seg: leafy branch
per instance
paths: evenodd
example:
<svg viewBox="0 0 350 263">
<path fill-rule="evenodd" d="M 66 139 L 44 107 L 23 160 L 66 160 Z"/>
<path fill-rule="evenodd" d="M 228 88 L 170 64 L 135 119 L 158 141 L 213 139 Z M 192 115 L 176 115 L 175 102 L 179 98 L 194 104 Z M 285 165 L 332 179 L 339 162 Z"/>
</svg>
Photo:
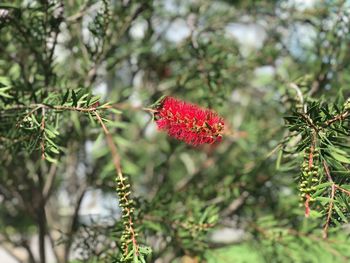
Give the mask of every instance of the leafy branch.
<svg viewBox="0 0 350 263">
<path fill-rule="evenodd" d="M 133 215 L 134 211 L 133 202 L 129 197 L 131 193 L 130 190 L 131 187 L 126 177 L 123 175 L 121 167 L 120 158 L 115 144 L 112 136 L 110 132 L 103 121 L 100 115 L 97 111 L 93 111 L 96 117 L 103 130 L 106 137 L 107 144 L 111 152 L 113 158 L 113 162 L 117 175 L 116 181 L 117 185 L 116 190 L 118 194 L 119 198 L 119 205 L 122 210 L 122 216 L 124 227 L 124 231 L 121 238 L 122 244 L 123 256 L 121 260 L 124 262 L 129 262 L 127 261 L 133 260 L 133 262 L 145 262 L 145 258 L 150 252 L 150 248 L 140 247 L 137 241 L 138 234 L 134 227 L 134 220 Z"/>
<path fill-rule="evenodd" d="M 329 225 L 337 225 L 341 222 L 347 223 L 350 212 L 350 208 L 348 204 L 350 199 L 349 182 L 350 184 L 349 169 L 350 160 L 349 121 L 350 121 L 349 100 L 343 103 L 343 105 L 330 104 L 325 102 L 308 100 L 306 101 L 299 99 L 299 104 L 302 100 L 305 104 L 298 107 L 290 116 L 286 116 L 285 119 L 290 132 L 289 139 L 284 142 L 284 146 L 282 150 L 287 158 L 292 160 L 298 156 L 303 155 L 303 160 L 301 167 L 301 174 L 298 178 L 300 195 L 300 201 L 304 204 L 306 217 L 310 217 L 311 208 L 315 210 L 312 215 L 325 218 L 323 230 L 323 237 L 327 238 Z M 293 145 L 290 143 L 297 138 L 297 143 Z"/>
</svg>

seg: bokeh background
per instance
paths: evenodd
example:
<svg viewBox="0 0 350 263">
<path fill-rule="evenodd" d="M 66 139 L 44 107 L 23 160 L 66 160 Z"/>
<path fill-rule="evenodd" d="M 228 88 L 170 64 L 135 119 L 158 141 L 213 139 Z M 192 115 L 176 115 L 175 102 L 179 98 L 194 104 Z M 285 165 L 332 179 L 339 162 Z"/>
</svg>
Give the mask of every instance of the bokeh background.
<svg viewBox="0 0 350 263">
<path fill-rule="evenodd" d="M 135 226 L 140 231 L 140 242 L 151 247 L 153 252 L 146 262 L 219 262 L 349 262 L 349 227 L 336 228 L 331 234 L 332 241 L 324 241 L 320 233 L 324 222 L 318 218 L 304 219 L 304 208 L 300 206 L 295 178 L 299 175 L 298 164 L 286 166 L 280 158 L 278 144 L 288 135 L 283 118 L 291 109 L 291 100 L 297 96 L 289 83 L 297 83 L 304 94 L 310 98 L 336 101 L 338 94 L 349 95 L 349 48 L 350 2 L 333 0 L 241 1 L 180 0 L 46 1 L 25 0 L 0 2 L 0 82 L 16 91 L 14 102 L 1 97 L 3 108 L 24 103 L 59 103 L 69 89 L 68 100 L 91 92 L 100 96 L 100 104 L 110 102 L 115 111 L 104 115 L 120 154 L 123 173 L 129 177 L 136 206 Z M 19 116 L 25 116 L 29 111 L 4 111 L 1 116 L 0 213 L 0 259 L 2 263 L 25 262 L 42 262 L 39 251 L 45 249 L 46 262 L 109 262 L 110 256 L 118 253 L 121 222 L 115 186 L 115 173 L 110 153 L 98 123 L 85 114 L 77 112 L 53 113 L 46 121 L 58 133 L 53 137 L 59 153 L 51 152 L 45 162 L 40 159 L 40 143 L 32 138 L 16 144 L 14 136 L 24 135 L 14 128 Z M 163 95 L 173 96 L 217 111 L 225 120 L 226 134 L 221 143 L 213 146 L 191 147 L 158 131 L 150 113 L 142 110 Z M 49 190 L 45 204 L 36 193 Z M 44 249 L 40 244 L 40 233 L 44 233 Z M 35 134 L 40 127 L 28 133 Z"/>
</svg>

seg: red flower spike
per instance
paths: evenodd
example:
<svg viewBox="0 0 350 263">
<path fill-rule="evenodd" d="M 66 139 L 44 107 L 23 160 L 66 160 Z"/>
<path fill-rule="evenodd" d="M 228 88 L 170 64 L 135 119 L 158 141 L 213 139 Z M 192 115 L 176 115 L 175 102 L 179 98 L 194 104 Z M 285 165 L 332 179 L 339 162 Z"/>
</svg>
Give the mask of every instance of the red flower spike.
<svg viewBox="0 0 350 263">
<path fill-rule="evenodd" d="M 183 141 L 191 145 L 195 146 L 207 143 L 210 144 L 221 141 L 224 124 L 223 118 L 219 117 L 215 112 L 208 109 L 203 109 L 196 105 L 176 99 L 172 97 L 166 97 L 158 103 L 154 115 L 158 128 L 161 130 L 167 131 L 168 135 L 175 138 Z"/>
</svg>

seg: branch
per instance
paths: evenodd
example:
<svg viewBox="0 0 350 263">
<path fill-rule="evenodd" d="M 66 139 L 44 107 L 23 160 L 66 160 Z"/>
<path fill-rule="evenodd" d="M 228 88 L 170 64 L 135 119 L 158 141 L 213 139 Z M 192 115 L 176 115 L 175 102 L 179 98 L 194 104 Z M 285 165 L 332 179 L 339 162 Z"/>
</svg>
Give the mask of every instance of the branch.
<svg viewBox="0 0 350 263">
<path fill-rule="evenodd" d="M 28 117 L 30 115 L 37 110 L 43 108 L 51 110 L 56 110 L 60 111 L 63 110 L 83 112 L 93 112 L 97 110 L 98 109 L 96 106 L 90 107 L 80 107 L 66 106 L 54 105 L 38 103 L 39 104 L 21 105 L 15 105 L 12 107 L 6 108 L 1 110 L 10 110 L 29 109 L 33 109 L 33 111 L 28 113 Z M 105 109 L 110 108 L 110 106 L 106 105 L 102 107 Z"/>
<path fill-rule="evenodd" d="M 86 194 L 87 186 L 88 185 L 84 184 L 80 187 L 80 189 L 77 196 L 77 201 L 74 208 L 74 212 L 71 218 L 71 220 L 70 224 L 68 228 L 69 229 L 67 233 L 68 239 L 69 240 L 65 243 L 64 256 L 64 262 L 68 262 L 70 249 L 72 244 L 73 238 L 74 233 L 75 233 L 79 215 L 80 208 L 85 195 Z"/>
<path fill-rule="evenodd" d="M 311 126 L 314 131 L 317 132 L 321 129 L 319 128 L 314 124 L 312 119 L 306 114 L 304 113 L 300 113 L 300 114 L 309 125 L 310 126 Z"/>
<path fill-rule="evenodd" d="M 78 21 L 82 19 L 82 17 L 88 13 L 90 11 L 96 10 L 98 7 L 98 5 L 96 4 L 91 6 L 87 5 L 89 4 L 89 1 L 86 1 L 83 6 L 82 6 L 78 12 L 66 18 L 66 21 L 72 23 L 78 22 Z M 92 10 L 89 10 L 90 9 Z"/>
<path fill-rule="evenodd" d="M 328 235 L 328 230 L 332 212 L 333 208 L 333 204 L 335 193 L 335 185 L 333 180 L 330 174 L 329 168 L 326 162 L 324 161 L 323 160 L 323 164 L 325 172 L 330 183 L 331 182 L 332 182 L 331 189 L 331 193 L 330 197 L 331 201 L 329 205 L 326 222 L 323 229 L 323 238 L 326 239 Z"/>
<path fill-rule="evenodd" d="M 0 237 L 1 237 L 0 243 L 2 248 L 11 256 L 19 262 L 22 263 L 28 262 L 31 263 L 35 263 L 36 261 L 31 249 L 28 245 L 27 240 L 25 240 L 21 235 L 21 240 L 17 241 L 17 242 L 11 239 L 9 235 L 5 230 Z M 19 252 L 20 247 L 21 247 L 27 251 L 27 257 L 26 259 L 24 255 L 20 250 Z"/>
<path fill-rule="evenodd" d="M 85 86 L 90 86 L 94 81 L 96 79 L 98 68 L 105 59 L 107 55 L 111 53 L 115 48 L 119 47 L 120 41 L 122 37 L 128 30 L 131 26 L 133 21 L 143 12 L 149 7 L 149 4 L 146 2 L 140 4 L 131 15 L 126 17 L 121 26 L 116 32 L 108 30 L 112 35 L 113 33 L 113 38 L 111 39 L 109 44 L 109 48 L 105 48 L 105 41 L 100 42 L 101 50 L 97 55 L 92 66 L 87 73 L 85 81 Z M 106 33 L 108 28 L 105 28 Z M 108 27 L 108 25 L 105 26 Z"/>
<path fill-rule="evenodd" d="M 57 169 L 57 165 L 56 164 L 52 164 L 50 167 L 49 173 L 48 174 L 47 179 L 43 188 L 43 194 L 42 194 L 44 199 L 44 203 L 46 203 L 50 196 L 52 191 L 53 186 L 55 179 L 57 172 L 56 174 Z"/>
<path fill-rule="evenodd" d="M 23 121 L 30 116 L 35 112 L 40 109 L 42 109 L 43 119 L 45 115 L 45 109 L 49 110 L 66 111 L 75 111 L 80 112 L 89 113 L 93 112 L 97 110 L 96 104 L 95 104 L 90 107 L 82 107 L 62 106 L 58 105 L 40 104 L 31 104 L 29 105 L 15 105 L 15 106 L 3 109 L 4 111 L 9 110 L 9 111 L 25 109 L 32 109 L 29 113 L 24 116 L 16 125 L 17 129 Z M 45 121 L 46 120 L 42 119 L 41 127 L 42 131 L 45 127 Z M 100 108 L 105 109 L 111 108 L 111 106 L 107 105 L 105 105 Z M 42 143 L 41 148 L 43 151 L 43 145 Z"/>
<path fill-rule="evenodd" d="M 290 83 L 289 86 L 291 88 L 295 90 L 299 99 L 301 106 L 302 104 L 303 109 L 303 113 L 306 113 L 307 111 L 307 107 L 305 103 L 304 105 L 304 100 L 303 95 L 299 87 L 294 83 Z"/>
<path fill-rule="evenodd" d="M 245 200 L 249 197 L 249 193 L 245 191 L 239 196 L 239 197 L 232 201 L 228 207 L 221 213 L 223 217 L 224 216 L 229 216 L 233 214 L 236 211 L 244 204 Z"/>
<path fill-rule="evenodd" d="M 335 186 L 334 184 L 335 188 L 349 195 L 350 197 L 350 191 L 347 190 L 342 188 L 339 186 L 335 184 Z"/>
<path fill-rule="evenodd" d="M 36 261 L 33 253 L 30 247 L 27 242 L 23 242 L 22 245 L 26 250 L 28 254 L 29 260 L 30 263 L 35 263 Z"/>
<path fill-rule="evenodd" d="M 349 116 L 350 116 L 350 112 L 348 111 L 346 111 L 342 113 L 337 115 L 333 118 L 329 120 L 324 123 L 325 126 L 329 126 L 335 122 L 344 120 L 345 119 Z"/>
<path fill-rule="evenodd" d="M 119 181 L 122 190 L 129 187 L 123 183 L 127 180 L 123 175 L 121 167 L 120 158 L 115 144 L 114 143 L 113 138 L 109 131 L 105 125 L 101 117 L 96 110 L 94 113 L 103 130 L 105 134 L 107 143 L 110 150 L 113 158 L 113 162 Z M 134 251 L 137 256 L 139 252 L 139 247 L 136 238 L 136 233 L 133 227 L 134 223 L 133 224 L 132 212 L 133 212 L 131 208 L 123 205 L 122 207 L 123 219 L 125 216 L 127 220 L 127 224 L 125 225 L 125 229 L 130 233 Z M 119 195 L 120 199 L 120 204 L 124 203 L 128 204 L 132 203 L 128 200 L 128 193 L 123 195 L 124 196 Z M 126 245 L 124 252 L 125 257 L 128 253 L 128 248 Z M 118 191 L 118 185 L 117 188 Z"/>
<path fill-rule="evenodd" d="M 42 110 L 42 117 L 40 129 L 42 138 L 41 139 L 40 145 L 41 149 L 41 159 L 44 160 L 45 160 L 45 136 L 44 138 L 45 134 L 45 108 L 41 108 Z"/>
<path fill-rule="evenodd" d="M 107 142 L 108 147 L 110 148 L 113 159 L 113 163 L 116 170 L 118 176 L 121 181 L 125 179 L 124 178 L 122 172 L 120 161 L 120 157 L 118 153 L 117 149 L 114 143 L 113 138 L 104 123 L 98 112 L 94 112 L 105 134 Z"/>
<path fill-rule="evenodd" d="M 216 163 L 214 159 L 209 157 L 208 158 L 204 160 L 200 166 L 189 176 L 182 178 L 184 179 L 179 180 L 175 186 L 175 191 L 178 192 L 184 191 L 190 184 L 190 183 L 194 181 L 198 175 L 200 175 L 202 171 L 207 169 L 212 166 Z"/>
<path fill-rule="evenodd" d="M 8 256 L 9 255 L 18 262 L 21 263 L 25 263 L 26 261 L 27 260 L 23 257 L 23 253 L 20 252 L 16 250 L 17 248 L 12 245 L 14 244 L 6 243 L 2 242 L 4 241 L 0 241 L 1 247 L 3 249 L 7 252 Z M 36 261 L 29 261 L 30 263 L 34 263 Z"/>
</svg>

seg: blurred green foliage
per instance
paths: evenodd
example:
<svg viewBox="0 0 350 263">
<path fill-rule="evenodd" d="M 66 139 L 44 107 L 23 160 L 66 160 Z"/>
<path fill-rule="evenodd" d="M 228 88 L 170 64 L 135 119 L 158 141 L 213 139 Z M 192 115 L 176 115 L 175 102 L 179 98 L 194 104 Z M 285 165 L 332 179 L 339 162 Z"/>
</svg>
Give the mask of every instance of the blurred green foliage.
<svg viewBox="0 0 350 263">
<path fill-rule="evenodd" d="M 349 39 L 350 14 L 348 1 L 271 1 L 216 1 L 144 0 L 138 1 L 78 0 L 33 0 L 0 2 L 0 166 L 0 244 L 19 262 L 49 262 L 47 243 L 53 252 L 53 262 L 320 262 L 349 262 L 349 161 Z M 221 144 L 193 148 L 157 132 L 151 115 L 143 110 L 163 95 L 171 95 L 215 110 L 225 118 L 226 134 Z M 137 236 L 137 245 L 128 234 L 121 240 L 129 219 L 121 219 L 121 211 L 95 215 L 82 204 L 100 189 L 105 198 L 112 194 L 117 208 L 115 156 L 112 152 L 102 122 L 117 147 L 123 173 L 130 183 L 132 200 L 126 207 L 135 210 L 131 220 Z M 230 233 L 214 238 L 223 228 L 238 229 L 244 233 L 242 237 Z M 318 181 L 305 179 L 314 170 Z M 307 208 L 311 208 L 310 217 L 304 217 Z M 103 207 L 107 200 L 103 200 L 96 207 Z M 310 166 L 311 150 L 314 167 Z M 308 197 L 316 199 L 307 204 Z"/>
</svg>

